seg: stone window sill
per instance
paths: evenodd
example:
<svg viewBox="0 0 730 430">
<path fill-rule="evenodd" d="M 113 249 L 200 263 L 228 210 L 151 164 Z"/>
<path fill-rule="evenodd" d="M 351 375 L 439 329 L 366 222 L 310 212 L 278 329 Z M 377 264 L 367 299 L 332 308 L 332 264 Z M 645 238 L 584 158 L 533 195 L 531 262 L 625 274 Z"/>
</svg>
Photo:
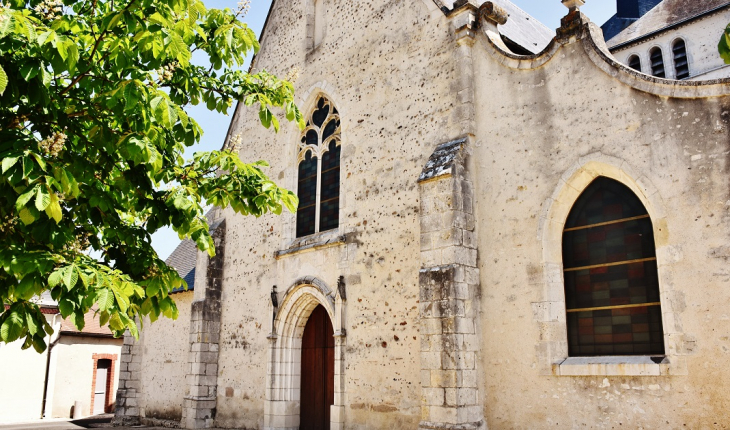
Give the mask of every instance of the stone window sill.
<svg viewBox="0 0 730 430">
<path fill-rule="evenodd" d="M 553 374 L 557 376 L 658 376 L 668 374 L 669 366 L 669 362 L 668 358 L 660 356 L 604 356 L 602 357 L 570 357 L 563 360 L 562 362 L 553 364 Z"/>
<path fill-rule="evenodd" d="M 346 236 L 340 234 L 339 229 L 331 230 L 330 231 L 322 232 L 300 238 L 297 238 L 291 242 L 287 248 L 275 252 L 275 258 L 279 259 L 283 257 L 292 255 L 307 251 L 325 248 L 335 246 L 346 243 Z"/>
</svg>

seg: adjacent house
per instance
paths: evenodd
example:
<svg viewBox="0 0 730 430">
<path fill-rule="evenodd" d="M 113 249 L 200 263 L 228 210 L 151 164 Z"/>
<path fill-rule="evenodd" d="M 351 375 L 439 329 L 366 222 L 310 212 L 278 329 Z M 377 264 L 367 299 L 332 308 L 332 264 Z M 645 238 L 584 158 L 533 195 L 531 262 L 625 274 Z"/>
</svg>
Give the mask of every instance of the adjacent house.
<svg viewBox="0 0 730 430">
<path fill-rule="evenodd" d="M 71 321 L 62 318 L 54 301 L 46 294 L 38 301 L 55 333 L 47 339 L 48 350 L 40 354 L 33 349 L 21 350 L 21 341 L 0 345 L 0 378 L 6 388 L 0 391 L 0 424 L 36 420 L 42 418 L 61 418 L 82 417 L 113 412 L 119 376 L 118 365 L 123 339 L 115 339 L 108 328 L 99 326 L 98 320 L 93 313 L 86 314 L 84 330 L 79 331 Z"/>
</svg>

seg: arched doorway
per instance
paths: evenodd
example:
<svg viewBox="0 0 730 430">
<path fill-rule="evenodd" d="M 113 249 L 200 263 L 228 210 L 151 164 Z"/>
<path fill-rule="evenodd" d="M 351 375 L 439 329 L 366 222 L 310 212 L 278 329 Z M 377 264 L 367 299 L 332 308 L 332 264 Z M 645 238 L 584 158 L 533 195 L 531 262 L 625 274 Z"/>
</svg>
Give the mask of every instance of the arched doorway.
<svg viewBox="0 0 730 430">
<path fill-rule="evenodd" d="M 323 306 L 318 305 L 309 316 L 302 337 L 300 416 L 300 430 L 325 430 L 330 428 L 330 406 L 334 404 L 334 367 L 335 345 L 333 334 L 333 327 L 328 314 Z"/>
</svg>

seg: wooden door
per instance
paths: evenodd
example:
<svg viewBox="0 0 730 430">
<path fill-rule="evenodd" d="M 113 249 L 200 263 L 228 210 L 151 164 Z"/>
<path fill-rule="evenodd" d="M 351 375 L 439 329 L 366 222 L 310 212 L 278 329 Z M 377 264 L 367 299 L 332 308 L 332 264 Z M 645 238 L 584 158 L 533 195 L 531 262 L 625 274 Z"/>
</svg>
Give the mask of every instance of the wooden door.
<svg viewBox="0 0 730 430">
<path fill-rule="evenodd" d="M 111 365 L 111 361 L 107 359 L 100 359 L 97 363 L 97 367 L 94 394 L 94 402 L 93 415 L 105 413 L 106 401 L 106 392 L 108 383 L 108 379 L 110 376 L 109 372 Z"/>
<path fill-rule="evenodd" d="M 334 347 L 333 328 L 329 317 L 325 309 L 320 305 L 315 308 L 311 314 L 304 329 L 302 343 L 300 425 L 300 430 L 328 430 L 330 419 L 330 406 L 334 404 Z"/>
</svg>

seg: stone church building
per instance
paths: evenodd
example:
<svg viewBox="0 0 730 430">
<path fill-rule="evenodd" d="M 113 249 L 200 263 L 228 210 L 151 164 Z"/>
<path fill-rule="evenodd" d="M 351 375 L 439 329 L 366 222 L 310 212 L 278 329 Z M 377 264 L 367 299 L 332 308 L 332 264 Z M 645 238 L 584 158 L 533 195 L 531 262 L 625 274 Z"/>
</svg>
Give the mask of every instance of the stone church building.
<svg viewBox="0 0 730 430">
<path fill-rule="evenodd" d="M 583 0 L 562 0 L 567 12 L 556 32 L 547 28 L 506 0 L 275 0 L 252 68 L 283 76 L 298 68 L 297 92 L 309 125 L 304 131 L 289 123 L 277 134 L 260 126 L 256 113 L 239 105 L 230 126 L 229 139 L 243 138 L 242 159 L 269 161 L 268 175 L 300 196 L 299 213 L 253 218 L 215 209 L 209 216 L 218 254 L 210 260 L 185 242 L 169 259 L 194 288 L 176 295 L 181 318 L 147 325 L 138 343 L 125 338 L 117 403 L 117 422 L 248 429 L 472 429 L 617 428 L 727 429 L 730 423 L 730 80 L 682 81 L 646 75 L 620 63 L 608 50 L 601 29 L 580 11 Z"/>
</svg>

